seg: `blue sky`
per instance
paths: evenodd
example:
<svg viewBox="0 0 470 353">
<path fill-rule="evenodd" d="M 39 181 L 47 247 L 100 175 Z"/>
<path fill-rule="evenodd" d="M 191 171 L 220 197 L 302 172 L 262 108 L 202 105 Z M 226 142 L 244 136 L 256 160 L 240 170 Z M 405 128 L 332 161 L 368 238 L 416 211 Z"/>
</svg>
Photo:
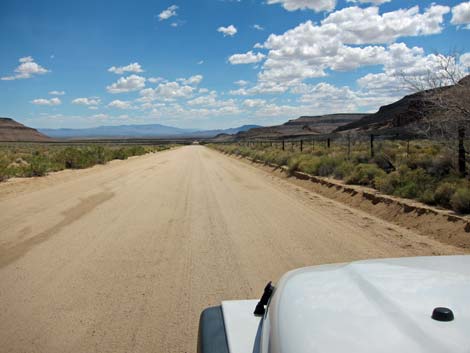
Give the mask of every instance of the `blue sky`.
<svg viewBox="0 0 470 353">
<path fill-rule="evenodd" d="M 27 1 L 3 0 L 0 5 L 0 116 L 11 117 L 30 126 L 49 128 L 158 123 L 186 128 L 224 128 L 247 124 L 269 125 L 299 116 L 341 112 L 369 112 L 406 94 L 406 89 L 399 78 L 404 73 L 419 77 L 438 69 L 439 58 L 435 53 L 447 54 L 455 50 L 461 55 L 458 64 L 466 68 L 470 63 L 470 1 L 337 0 L 143 1 Z"/>
</svg>

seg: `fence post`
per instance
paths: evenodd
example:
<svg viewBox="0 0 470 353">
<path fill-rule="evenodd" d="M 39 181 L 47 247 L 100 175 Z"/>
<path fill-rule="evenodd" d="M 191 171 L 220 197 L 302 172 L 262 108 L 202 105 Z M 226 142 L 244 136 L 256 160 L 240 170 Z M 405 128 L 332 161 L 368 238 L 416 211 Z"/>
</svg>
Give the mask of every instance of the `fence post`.
<svg viewBox="0 0 470 353">
<path fill-rule="evenodd" d="M 350 160 L 351 148 L 351 137 L 349 132 L 347 135 L 348 145 L 347 156 L 348 160 Z"/>
<path fill-rule="evenodd" d="M 374 156 L 374 136 L 372 133 L 370 136 L 370 150 L 371 158 L 375 157 Z"/>
<path fill-rule="evenodd" d="M 331 144 L 330 138 L 328 136 L 327 140 L 327 144 L 328 150 L 330 148 Z"/>
<path fill-rule="evenodd" d="M 303 140 L 300 140 L 300 151 L 303 152 Z"/>
<path fill-rule="evenodd" d="M 282 140 L 282 150 L 285 151 L 285 140 Z"/>
<path fill-rule="evenodd" d="M 312 139 L 312 153 L 314 151 L 315 147 L 315 139 Z"/>
</svg>

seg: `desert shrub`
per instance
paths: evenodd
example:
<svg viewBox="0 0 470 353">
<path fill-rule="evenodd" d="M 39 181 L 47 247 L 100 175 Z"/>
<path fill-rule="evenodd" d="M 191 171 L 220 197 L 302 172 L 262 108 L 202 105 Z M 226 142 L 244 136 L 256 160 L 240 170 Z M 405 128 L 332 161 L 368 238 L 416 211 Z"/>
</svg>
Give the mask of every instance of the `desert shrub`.
<svg viewBox="0 0 470 353">
<path fill-rule="evenodd" d="M 297 170 L 299 170 L 299 166 L 304 159 L 308 158 L 308 156 L 306 155 L 298 154 L 294 154 L 289 157 L 287 161 L 288 173 L 291 173 Z"/>
<path fill-rule="evenodd" d="M 394 191 L 394 195 L 406 198 L 416 198 L 421 201 L 424 194 L 427 190 L 434 190 L 435 186 L 435 180 L 421 168 L 413 170 L 404 167 L 399 170 L 400 177 L 399 179 L 399 183 Z"/>
<path fill-rule="evenodd" d="M 354 153 L 352 159 L 353 163 L 356 164 L 367 164 L 369 161 L 369 155 L 365 153 Z"/>
<path fill-rule="evenodd" d="M 464 214 L 465 213 L 470 213 L 470 189 L 469 187 L 465 187 L 463 188 L 458 188 L 455 192 L 451 199 L 450 203 L 454 211 Z"/>
<path fill-rule="evenodd" d="M 33 177 L 34 176 L 42 176 L 46 175 L 49 169 L 50 164 L 46 156 L 39 154 L 34 154 L 30 159 L 25 171 L 25 176 Z"/>
<path fill-rule="evenodd" d="M 126 149 L 121 147 L 122 148 L 118 148 L 114 150 L 113 149 L 112 157 L 113 157 L 112 159 L 126 160 L 129 156 L 128 150 L 127 152 Z"/>
<path fill-rule="evenodd" d="M 272 150 L 265 154 L 264 159 L 267 162 L 282 166 L 283 166 L 287 165 L 289 160 L 290 154 L 289 152 L 276 150 Z"/>
<path fill-rule="evenodd" d="M 321 157 L 313 156 L 308 155 L 307 157 L 302 159 L 299 164 L 299 169 L 303 172 L 313 175 L 318 175 L 318 170 L 320 162 Z"/>
<path fill-rule="evenodd" d="M 63 150 L 59 152 L 56 158 L 56 162 L 62 163 L 65 169 L 78 169 L 90 167 L 94 164 L 83 150 L 78 148 L 68 147 Z"/>
<path fill-rule="evenodd" d="M 448 154 L 444 154 L 433 158 L 430 164 L 427 169 L 428 173 L 435 177 L 439 178 L 440 179 L 450 174 L 453 168 L 453 161 L 452 157 Z"/>
<path fill-rule="evenodd" d="M 376 165 L 374 164 L 358 164 L 354 169 L 350 175 L 345 179 L 346 183 L 351 184 L 365 185 L 374 186 L 374 182 L 375 178 L 384 176 L 385 172 Z"/>
<path fill-rule="evenodd" d="M 451 208 L 451 200 L 456 190 L 456 185 L 448 182 L 444 182 L 439 185 L 436 190 L 434 194 L 434 201 L 439 205 L 446 208 Z"/>
<path fill-rule="evenodd" d="M 8 174 L 8 168 L 9 162 L 5 157 L 1 156 L 0 157 L 0 181 L 4 181 L 4 180 L 8 179 L 9 175 Z"/>
<path fill-rule="evenodd" d="M 316 174 L 320 176 L 332 176 L 335 170 L 341 162 L 342 161 L 338 158 L 331 157 L 327 156 L 324 156 L 319 159 L 317 168 L 317 172 Z"/>
<path fill-rule="evenodd" d="M 375 163 L 378 167 L 387 172 L 392 172 L 395 168 L 390 157 L 384 153 L 379 153 L 381 154 L 377 154 L 374 158 L 372 158 L 371 162 Z"/>
<path fill-rule="evenodd" d="M 407 159 L 406 164 L 410 169 L 417 169 L 421 168 L 422 169 L 427 170 L 431 168 L 433 164 L 433 158 L 431 155 L 425 154 L 417 154 L 411 156 Z"/>
<path fill-rule="evenodd" d="M 344 179 L 348 177 L 352 172 L 354 169 L 354 165 L 352 162 L 348 161 L 343 161 L 337 165 L 334 171 L 333 176 L 338 179 Z"/>
</svg>

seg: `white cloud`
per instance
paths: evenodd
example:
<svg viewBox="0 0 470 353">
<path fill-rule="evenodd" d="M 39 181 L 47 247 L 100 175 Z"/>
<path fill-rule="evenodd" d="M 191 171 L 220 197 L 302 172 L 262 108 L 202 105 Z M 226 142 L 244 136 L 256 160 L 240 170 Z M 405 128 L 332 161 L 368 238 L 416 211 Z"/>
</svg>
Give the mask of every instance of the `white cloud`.
<svg viewBox="0 0 470 353">
<path fill-rule="evenodd" d="M 244 99 L 243 105 L 249 108 L 253 108 L 262 106 L 266 104 L 266 101 L 262 99 L 246 99 L 245 101 Z"/>
<path fill-rule="evenodd" d="M 267 56 L 261 53 L 253 53 L 253 51 L 248 51 L 247 53 L 241 54 L 235 54 L 229 57 L 229 62 L 234 65 L 239 64 L 247 64 L 256 63 L 261 61 Z"/>
<path fill-rule="evenodd" d="M 173 100 L 177 98 L 190 98 L 196 88 L 188 85 L 182 85 L 178 82 L 166 82 L 158 85 L 155 89 L 149 88 L 144 89 L 140 91 L 141 98 L 139 98 L 139 102 L 149 102 L 155 100 Z"/>
<path fill-rule="evenodd" d="M 32 100 L 31 103 L 37 105 L 41 105 L 54 106 L 59 105 L 61 104 L 61 100 L 59 98 L 55 97 L 54 98 L 48 99 L 40 98 Z"/>
<path fill-rule="evenodd" d="M 250 82 L 243 80 L 237 80 L 239 81 L 235 81 L 234 83 L 239 86 L 245 86 Z"/>
<path fill-rule="evenodd" d="M 127 101 L 118 100 L 114 100 L 108 104 L 108 107 L 112 108 L 123 109 L 131 109 L 132 107 L 131 102 Z"/>
<path fill-rule="evenodd" d="M 379 14 L 379 7 L 373 7 L 362 8 L 358 7 L 348 7 L 330 14 L 326 19 L 321 22 L 321 26 L 315 26 L 312 34 L 318 37 L 324 37 L 328 35 L 332 35 L 343 43 L 348 44 L 369 44 L 390 43 L 400 37 L 424 35 L 441 33 L 444 20 L 443 16 L 451 10 L 448 6 L 434 5 L 434 4 L 421 13 L 418 5 L 407 9 L 399 9 L 395 11 Z"/>
<path fill-rule="evenodd" d="M 32 57 L 28 56 L 29 57 L 23 57 L 19 59 L 20 65 L 13 71 L 17 74 L 10 76 L 1 77 L 1 80 L 7 81 L 12 80 L 21 79 L 25 79 L 33 77 L 35 75 L 42 75 L 50 71 L 36 63 Z"/>
<path fill-rule="evenodd" d="M 240 88 L 236 90 L 231 90 L 230 89 L 229 94 L 234 95 L 244 96 L 249 95 L 248 91 L 244 88 Z"/>
<path fill-rule="evenodd" d="M 185 85 L 197 85 L 203 80 L 203 76 L 198 74 L 190 77 L 186 79 L 182 78 L 176 80 L 179 82 L 180 82 Z"/>
<path fill-rule="evenodd" d="M 174 5 L 171 5 L 171 6 L 161 12 L 158 16 L 160 21 L 165 20 L 166 20 L 172 17 L 177 16 L 176 10 L 178 9 L 178 6 Z"/>
<path fill-rule="evenodd" d="M 464 2 L 452 8 L 452 16 L 451 23 L 455 25 L 457 25 L 470 24 L 470 1 L 468 2 Z"/>
<path fill-rule="evenodd" d="M 230 25 L 226 27 L 224 27 L 222 26 L 217 29 L 217 31 L 224 34 L 224 36 L 234 36 L 237 32 L 236 26 Z"/>
<path fill-rule="evenodd" d="M 380 5 L 384 3 L 391 2 L 391 0 L 347 0 L 347 2 L 358 3 L 368 3 L 376 5 Z"/>
<path fill-rule="evenodd" d="M 421 14 L 417 6 L 410 8 L 379 14 L 377 7 L 362 8 L 356 7 L 350 7 L 332 13 L 318 25 L 308 21 L 279 35 L 271 34 L 263 45 L 269 51 L 258 78 L 264 87 L 259 84 L 257 88 L 262 92 L 267 92 L 273 89 L 279 90 L 283 87 L 295 85 L 305 79 L 327 76 L 327 70 L 346 71 L 369 65 L 383 65 L 389 58 L 388 47 L 373 44 L 392 43 L 401 36 L 415 36 L 441 32 L 444 14 L 450 11 L 449 7 L 436 5 L 432 5 Z"/>
<path fill-rule="evenodd" d="M 72 104 L 82 105 L 89 106 L 94 106 L 99 105 L 101 101 L 99 97 L 80 97 L 82 98 L 77 98 L 73 100 L 72 99 Z"/>
<path fill-rule="evenodd" d="M 468 53 L 461 54 L 459 59 L 461 64 L 465 67 L 470 71 L 470 52 L 466 52 Z"/>
<path fill-rule="evenodd" d="M 113 66 L 108 69 L 108 72 L 112 72 L 116 74 L 123 74 L 126 72 L 130 72 L 139 73 L 143 72 L 143 71 L 140 64 L 136 62 L 135 62 L 125 66 L 117 67 Z"/>
<path fill-rule="evenodd" d="M 199 65 L 200 65 L 204 64 L 204 60 L 200 60 L 200 61 L 196 63 Z"/>
<path fill-rule="evenodd" d="M 145 83 L 146 79 L 143 77 L 136 75 L 129 75 L 131 76 L 123 77 L 119 78 L 118 81 L 107 87 L 106 88 L 109 93 L 118 93 L 129 92 L 139 90 L 145 87 Z"/>
<path fill-rule="evenodd" d="M 148 82 L 153 83 L 158 83 L 162 81 L 163 81 L 165 80 L 161 77 L 151 77 L 147 79 Z"/>
<path fill-rule="evenodd" d="M 255 29 L 260 31 L 264 31 L 265 28 L 262 26 L 258 24 L 254 24 L 253 27 Z"/>
<path fill-rule="evenodd" d="M 65 91 L 59 91 L 55 90 L 53 91 L 52 91 L 47 92 L 51 95 L 58 95 L 60 96 L 65 95 Z"/>
<path fill-rule="evenodd" d="M 267 4 L 281 4 L 286 10 L 291 11 L 299 10 L 308 9 L 318 12 L 323 11 L 332 11 L 336 6 L 336 0 L 267 0 Z"/>
</svg>

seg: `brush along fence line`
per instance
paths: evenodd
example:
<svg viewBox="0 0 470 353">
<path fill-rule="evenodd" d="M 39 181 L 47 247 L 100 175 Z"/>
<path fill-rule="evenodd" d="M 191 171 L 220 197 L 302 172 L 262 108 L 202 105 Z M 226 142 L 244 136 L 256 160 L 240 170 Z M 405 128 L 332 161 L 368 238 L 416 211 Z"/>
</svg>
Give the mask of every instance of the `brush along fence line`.
<svg viewBox="0 0 470 353">
<path fill-rule="evenodd" d="M 303 139 L 272 141 L 274 140 L 241 141 L 233 143 L 213 144 L 213 147 L 225 152 L 287 167 L 289 173 L 297 171 L 320 177 L 331 177 L 343 181 L 347 184 L 367 186 L 375 189 L 384 194 L 416 200 L 429 205 L 451 209 L 460 214 L 470 213 L 470 182 L 467 176 L 461 175 L 455 152 L 447 143 L 441 141 L 421 140 L 406 140 L 390 139 L 376 136 L 354 140 L 347 136 L 335 139 L 328 137 L 323 140 L 315 139 L 307 140 Z"/>
</svg>

